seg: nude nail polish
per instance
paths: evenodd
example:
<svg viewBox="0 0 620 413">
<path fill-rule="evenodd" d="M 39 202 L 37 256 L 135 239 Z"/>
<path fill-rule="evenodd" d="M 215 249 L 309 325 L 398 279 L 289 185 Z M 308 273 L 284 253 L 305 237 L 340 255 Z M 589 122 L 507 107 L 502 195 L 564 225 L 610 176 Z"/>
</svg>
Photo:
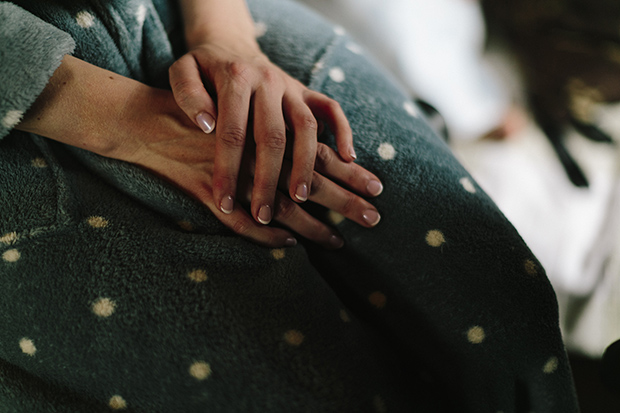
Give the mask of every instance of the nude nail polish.
<svg viewBox="0 0 620 413">
<path fill-rule="evenodd" d="M 212 116 L 205 112 L 200 112 L 196 117 L 196 121 L 199 126 L 205 133 L 210 134 L 214 129 L 215 125 L 215 121 Z"/>
<path fill-rule="evenodd" d="M 234 199 L 229 195 L 223 198 L 220 205 L 220 209 L 223 213 L 227 214 L 231 214 L 233 212 L 234 204 Z"/>
<path fill-rule="evenodd" d="M 373 210 L 366 210 L 363 214 L 362 216 L 365 222 L 371 226 L 374 226 L 378 224 L 381 218 L 378 212 L 377 212 Z"/>
<path fill-rule="evenodd" d="M 366 190 L 373 196 L 377 196 L 381 194 L 383 190 L 383 186 L 380 181 L 375 180 L 371 180 L 367 185 Z"/>
<path fill-rule="evenodd" d="M 265 225 L 269 224 L 270 220 L 271 222 L 272 216 L 271 207 L 267 205 L 264 205 L 260 207 L 259 212 L 257 217 L 259 222 Z"/>
<path fill-rule="evenodd" d="M 349 148 L 349 153 L 351 157 L 355 160 L 357 159 L 357 156 L 353 147 L 351 145 Z"/>
<path fill-rule="evenodd" d="M 336 249 L 341 248 L 344 246 L 344 240 L 340 237 L 336 235 L 331 235 L 329 242 L 329 243 L 331 247 Z"/>
<path fill-rule="evenodd" d="M 308 199 L 308 186 L 305 184 L 300 184 L 299 186 L 298 184 L 295 194 L 295 196 L 299 201 L 304 202 Z"/>
</svg>

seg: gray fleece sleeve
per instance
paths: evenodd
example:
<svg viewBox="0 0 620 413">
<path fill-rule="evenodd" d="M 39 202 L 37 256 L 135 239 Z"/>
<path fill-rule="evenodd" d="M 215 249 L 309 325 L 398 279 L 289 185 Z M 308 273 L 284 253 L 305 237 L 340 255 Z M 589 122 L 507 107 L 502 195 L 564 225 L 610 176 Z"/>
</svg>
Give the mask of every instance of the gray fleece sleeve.
<svg viewBox="0 0 620 413">
<path fill-rule="evenodd" d="M 21 8 L 9 2 L 0 2 L 0 138 L 5 136 L 21 121 L 22 117 L 45 87 L 51 77 L 62 61 L 63 56 L 73 52 L 75 44 L 71 36 L 47 23 Z"/>
</svg>

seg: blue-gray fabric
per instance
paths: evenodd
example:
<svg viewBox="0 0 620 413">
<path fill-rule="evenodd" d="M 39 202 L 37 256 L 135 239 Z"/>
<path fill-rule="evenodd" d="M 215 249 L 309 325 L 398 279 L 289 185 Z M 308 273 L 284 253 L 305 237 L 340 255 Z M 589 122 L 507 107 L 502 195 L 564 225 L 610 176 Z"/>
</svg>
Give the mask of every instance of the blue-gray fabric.
<svg viewBox="0 0 620 413">
<path fill-rule="evenodd" d="M 380 225 L 368 230 L 318 207 L 308 206 L 312 212 L 333 222 L 347 241 L 342 251 L 327 251 L 310 244 L 272 251 L 237 237 L 193 199 L 135 166 L 96 155 L 13 129 L 19 118 L 32 104 L 66 53 L 158 87 L 167 87 L 167 68 L 182 51 L 181 25 L 174 2 L 141 0 L 76 2 L 16 0 L 14 4 L 0 1 L 0 116 L 3 120 L 0 148 L 0 407 L 2 412 L 198 412 L 576 412 L 577 408 L 570 370 L 558 326 L 557 300 L 541 266 L 507 220 L 423 120 L 401 88 L 345 35 L 301 6 L 282 0 L 249 0 L 254 18 L 266 31 L 258 40 L 269 57 L 294 77 L 340 102 L 353 128 L 358 162 L 381 177 L 386 189 L 374 202 L 383 216 Z M 328 132 L 320 138 L 333 145 Z"/>
</svg>

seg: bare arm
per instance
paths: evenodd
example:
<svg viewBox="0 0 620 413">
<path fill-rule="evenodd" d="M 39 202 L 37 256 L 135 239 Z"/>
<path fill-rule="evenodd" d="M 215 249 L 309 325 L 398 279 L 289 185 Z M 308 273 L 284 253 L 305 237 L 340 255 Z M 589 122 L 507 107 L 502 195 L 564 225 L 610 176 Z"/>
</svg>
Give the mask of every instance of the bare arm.
<svg viewBox="0 0 620 413">
<path fill-rule="evenodd" d="M 168 180 L 204 204 L 226 225 L 238 234 L 263 245 L 278 247 L 295 245 L 295 237 L 290 231 L 257 223 L 240 207 L 230 214 L 222 214 L 213 199 L 213 174 L 216 141 L 212 135 L 206 135 L 196 127 L 180 109 L 170 91 L 156 89 L 67 55 L 34 105 L 27 113 L 17 129 L 34 133 L 106 156 L 137 164 Z M 344 214 L 362 214 L 367 203 L 334 183 L 322 175 L 339 177 L 361 192 L 375 177 L 357 165 L 343 162 L 328 147 L 321 147 L 317 162 L 324 175 L 313 172 L 318 190 L 312 195 L 313 201 Z M 298 234 L 330 248 L 342 246 L 342 240 L 335 231 L 309 215 L 287 197 L 276 194 L 274 219 Z M 246 160 L 240 172 L 244 182 L 251 181 L 253 152 L 245 152 Z M 290 180 L 290 165 L 285 162 L 282 182 Z M 238 194 L 248 193 L 250 188 L 240 185 Z M 350 197 L 354 197 L 354 210 L 344 210 L 345 206 L 351 207 Z"/>
</svg>

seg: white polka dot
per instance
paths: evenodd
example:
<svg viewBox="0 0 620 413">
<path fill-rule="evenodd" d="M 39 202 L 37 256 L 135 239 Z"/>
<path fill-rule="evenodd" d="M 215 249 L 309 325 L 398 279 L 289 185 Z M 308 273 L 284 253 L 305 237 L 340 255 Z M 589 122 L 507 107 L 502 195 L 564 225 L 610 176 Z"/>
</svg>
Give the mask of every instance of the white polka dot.
<svg viewBox="0 0 620 413">
<path fill-rule="evenodd" d="M 83 28 L 89 28 L 93 26 L 95 22 L 95 19 L 93 15 L 86 11 L 81 11 L 77 13 L 75 18 L 78 25 Z"/>
<path fill-rule="evenodd" d="M 343 309 L 341 310 L 340 311 L 340 317 L 342 321 L 346 323 L 351 322 L 351 319 L 347 311 Z"/>
<path fill-rule="evenodd" d="M 445 238 L 442 232 L 438 230 L 431 230 L 427 232 L 426 237 L 426 241 L 429 246 L 435 247 L 439 247 L 445 243 Z"/>
<path fill-rule="evenodd" d="M 182 220 L 184 221 L 180 221 L 177 223 L 179 227 L 186 231 L 193 231 L 194 228 L 192 223 L 186 220 Z"/>
<path fill-rule="evenodd" d="M 342 69 L 339 67 L 335 67 L 329 70 L 329 76 L 334 82 L 339 83 L 343 82 L 346 78 L 344 73 Z"/>
<path fill-rule="evenodd" d="M 266 23 L 262 22 L 256 22 L 254 26 L 255 34 L 255 38 L 259 38 L 265 35 L 268 29 Z"/>
<path fill-rule="evenodd" d="M 22 338 L 19 343 L 19 345 L 23 353 L 28 355 L 30 356 L 34 356 L 37 351 L 37 350 L 34 344 L 33 340 L 26 338 Z"/>
<path fill-rule="evenodd" d="M 411 116 L 417 118 L 418 118 L 420 114 L 418 109 L 416 105 L 413 102 L 409 101 L 404 101 L 403 106 L 404 110 Z"/>
<path fill-rule="evenodd" d="M 2 125 L 6 128 L 10 129 L 16 126 L 22 119 L 24 112 L 17 110 L 9 110 L 5 115 L 2 120 Z"/>
<path fill-rule="evenodd" d="M 372 293 L 368 296 L 369 303 L 378 309 L 381 309 L 385 307 L 387 301 L 387 297 L 381 292 L 377 291 Z"/>
<path fill-rule="evenodd" d="M 288 344 L 292 346 L 298 346 L 302 344 L 305 338 L 303 334 L 297 330 L 288 330 L 284 335 L 284 341 Z"/>
<path fill-rule="evenodd" d="M 555 357 L 552 357 L 547 361 L 543 367 L 543 372 L 546 374 L 550 374 L 556 371 L 558 367 L 559 362 L 558 358 L 554 356 Z"/>
<path fill-rule="evenodd" d="M 212 372 L 211 368 L 209 364 L 203 361 L 197 361 L 192 364 L 189 369 L 189 372 L 191 376 L 198 380 L 205 380 L 210 376 Z"/>
<path fill-rule="evenodd" d="M 525 270 L 528 275 L 534 276 L 538 274 L 537 266 L 535 262 L 531 259 L 527 259 L 526 261 L 525 259 L 524 266 Z"/>
<path fill-rule="evenodd" d="M 106 219 L 100 216 L 92 216 L 87 219 L 88 224 L 92 227 L 95 228 L 104 228 L 110 223 Z"/>
<path fill-rule="evenodd" d="M 285 249 L 281 248 L 283 249 L 275 249 L 271 250 L 271 254 L 274 259 L 279 260 L 285 258 L 286 254 L 286 253 Z"/>
<path fill-rule="evenodd" d="M 460 183 L 465 190 L 470 193 L 476 193 L 476 189 L 472 181 L 467 177 L 464 177 L 460 179 Z"/>
<path fill-rule="evenodd" d="M 342 36 L 346 34 L 346 30 L 341 26 L 335 26 L 334 29 L 334 33 L 339 36 Z"/>
<path fill-rule="evenodd" d="M 467 333 L 467 338 L 470 343 L 475 344 L 479 344 L 483 342 L 486 336 L 483 328 L 479 326 L 474 326 L 469 329 Z"/>
<path fill-rule="evenodd" d="M 16 249 L 12 249 L 5 251 L 2 256 L 3 260 L 7 262 L 13 263 L 18 261 L 21 257 L 21 253 Z"/>
<path fill-rule="evenodd" d="M 335 211 L 331 210 L 330 209 L 327 213 L 327 218 L 332 225 L 337 225 L 341 223 L 345 220 L 345 217 L 341 214 Z"/>
<path fill-rule="evenodd" d="M 31 160 L 31 166 L 35 167 L 36 168 L 44 168 L 48 167 L 48 165 L 45 159 L 41 157 L 38 157 Z"/>
<path fill-rule="evenodd" d="M 312 71 L 312 73 L 315 73 L 323 69 L 324 67 L 325 66 L 323 61 L 317 61 L 314 65 Z"/>
<path fill-rule="evenodd" d="M 111 299 L 102 297 L 96 300 L 92 305 L 92 309 L 93 313 L 100 317 L 105 318 L 111 316 L 114 312 L 116 307 L 116 303 Z"/>
<path fill-rule="evenodd" d="M 140 4 L 136 12 L 135 17 L 136 15 L 136 20 L 139 26 L 143 25 L 146 19 L 147 13 L 147 8 L 144 4 Z"/>
<path fill-rule="evenodd" d="M 16 232 L 12 232 L 6 234 L 1 237 L 0 238 L 0 243 L 2 243 L 6 245 L 10 245 L 14 243 L 17 239 L 17 234 Z"/>
<path fill-rule="evenodd" d="M 394 159 L 396 155 L 396 151 L 394 147 L 390 144 L 386 142 L 385 142 L 380 145 L 378 149 L 378 153 L 381 158 L 385 160 L 390 160 Z"/>
<path fill-rule="evenodd" d="M 353 53 L 356 54 L 360 55 L 363 54 L 363 48 L 359 45 L 356 43 L 351 42 L 346 45 L 346 48 Z"/>
<path fill-rule="evenodd" d="M 108 403 L 109 407 L 115 410 L 121 410 L 126 408 L 127 404 L 123 397 L 119 395 L 115 395 L 110 398 L 110 399 Z"/>
<path fill-rule="evenodd" d="M 197 270 L 190 271 L 188 274 L 188 278 L 197 283 L 203 282 L 207 280 L 208 278 L 207 274 L 204 270 L 200 269 L 195 269 Z"/>
</svg>

